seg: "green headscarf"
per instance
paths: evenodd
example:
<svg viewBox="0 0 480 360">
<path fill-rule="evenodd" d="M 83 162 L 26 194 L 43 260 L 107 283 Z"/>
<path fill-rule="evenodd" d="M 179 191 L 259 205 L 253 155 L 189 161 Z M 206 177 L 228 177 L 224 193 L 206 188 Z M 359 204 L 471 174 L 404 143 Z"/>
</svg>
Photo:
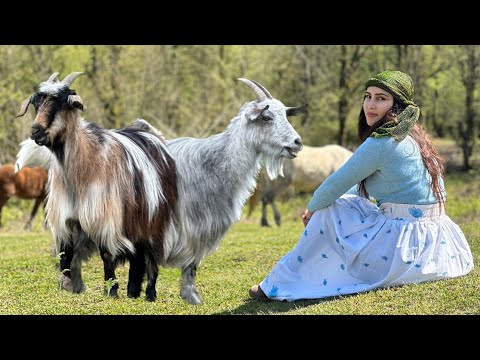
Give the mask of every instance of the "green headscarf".
<svg viewBox="0 0 480 360">
<path fill-rule="evenodd" d="M 379 73 L 365 82 L 365 89 L 371 86 L 378 87 L 390 93 L 394 99 L 406 107 L 397 117 L 396 121 L 390 121 L 385 123 L 376 129 L 371 135 L 375 138 L 391 136 L 400 141 L 404 139 L 419 119 L 420 111 L 419 107 L 414 103 L 412 98 L 414 89 L 413 81 L 410 76 L 400 71 L 387 70 Z"/>
</svg>

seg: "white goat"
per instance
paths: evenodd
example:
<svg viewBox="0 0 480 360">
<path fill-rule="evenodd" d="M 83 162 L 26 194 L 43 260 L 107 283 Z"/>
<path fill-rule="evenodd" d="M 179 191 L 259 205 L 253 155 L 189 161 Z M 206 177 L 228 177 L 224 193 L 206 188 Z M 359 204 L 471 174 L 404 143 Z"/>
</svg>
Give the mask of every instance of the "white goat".
<svg viewBox="0 0 480 360">
<path fill-rule="evenodd" d="M 174 159 L 177 171 L 178 204 L 166 231 L 163 246 L 163 256 L 159 262 L 164 266 L 182 268 L 180 296 L 191 304 L 200 304 L 203 300 L 195 285 L 196 272 L 204 257 L 216 250 L 232 224 L 240 219 L 243 206 L 256 185 L 256 178 L 262 163 L 265 163 L 267 173 L 272 180 L 282 174 L 283 158 L 294 158 L 302 148 L 301 138 L 287 120 L 287 115 L 295 115 L 304 110 L 304 107 L 295 108 L 286 106 L 281 102 L 273 97 L 263 86 L 256 82 L 241 78 L 239 80 L 255 92 L 257 99 L 244 104 L 238 113 L 223 132 L 204 139 L 192 138 L 183 138 L 167 141 L 168 148 Z"/>
</svg>

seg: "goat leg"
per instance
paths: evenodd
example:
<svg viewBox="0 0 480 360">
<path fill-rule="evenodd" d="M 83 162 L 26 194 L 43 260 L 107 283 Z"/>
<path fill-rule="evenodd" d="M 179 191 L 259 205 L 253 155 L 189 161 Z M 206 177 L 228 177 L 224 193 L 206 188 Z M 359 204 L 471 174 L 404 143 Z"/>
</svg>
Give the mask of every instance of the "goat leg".
<svg viewBox="0 0 480 360">
<path fill-rule="evenodd" d="M 273 199 L 272 200 L 271 205 L 274 213 L 274 217 L 276 225 L 279 226 L 281 225 L 281 215 Z"/>
<path fill-rule="evenodd" d="M 41 198 L 36 198 L 35 201 L 34 206 L 31 213 L 30 218 L 27 222 L 25 226 L 25 230 L 31 231 L 33 218 L 34 218 L 38 210 L 39 206 L 43 201 L 43 199 Z"/>
<path fill-rule="evenodd" d="M 85 291 L 85 286 L 83 282 L 82 275 L 82 258 L 75 251 L 72 259 L 70 271 L 72 283 L 72 292 L 77 294 L 81 293 Z"/>
<path fill-rule="evenodd" d="M 197 266 L 194 263 L 182 268 L 181 283 L 181 288 L 180 293 L 181 297 L 185 300 L 190 304 L 195 305 L 202 303 L 202 298 L 195 285 L 195 282 Z"/>
<path fill-rule="evenodd" d="M 2 209 L 6 202 L 7 202 L 8 199 L 9 198 L 0 193 L 0 228 L 2 228 L 2 224 L 1 220 L 2 214 Z M 3 191 L 2 189 L 1 191 Z"/>
<path fill-rule="evenodd" d="M 144 246 L 139 244 L 135 244 L 135 254 L 129 254 L 128 257 L 130 265 L 129 272 L 129 276 L 127 288 L 127 296 L 130 298 L 139 298 L 141 291 L 141 285 L 146 271 L 145 256 L 145 251 Z"/>
<path fill-rule="evenodd" d="M 61 271 L 61 275 L 59 279 L 61 283 L 61 288 L 68 291 L 73 292 L 73 288 L 71 278 L 70 267 L 71 269 L 71 263 L 73 256 L 73 246 L 62 242 L 60 247 L 60 251 L 59 270 Z"/>
<path fill-rule="evenodd" d="M 70 228 L 72 232 L 71 235 L 71 239 L 73 246 L 73 257 L 71 261 L 70 271 L 73 289 L 73 293 L 80 293 L 86 290 L 82 277 L 82 262 L 88 260 L 91 255 L 96 251 L 96 247 L 94 243 L 87 235 L 78 221 L 69 219 L 67 224 Z"/>
<path fill-rule="evenodd" d="M 74 248 L 70 243 L 62 243 L 61 248 L 61 253 L 59 265 L 61 273 L 60 280 L 62 289 L 75 293 L 82 293 L 85 289 L 81 274 L 82 258 L 75 253 Z"/>
<path fill-rule="evenodd" d="M 157 295 L 155 287 L 158 275 L 158 264 L 155 256 L 151 248 L 149 246 L 145 252 L 145 256 L 147 275 L 148 280 L 146 290 L 146 299 L 152 302 L 156 300 Z"/>
<path fill-rule="evenodd" d="M 118 297 L 118 283 L 116 280 L 115 270 L 116 266 L 116 262 L 114 256 L 110 254 L 106 248 L 100 247 L 100 254 L 103 261 L 104 267 L 104 279 L 105 283 L 104 294 L 108 295 L 112 297 Z"/>
<path fill-rule="evenodd" d="M 262 213 L 261 222 L 261 226 L 269 227 L 270 226 L 267 219 L 267 202 L 262 199 Z"/>
</svg>

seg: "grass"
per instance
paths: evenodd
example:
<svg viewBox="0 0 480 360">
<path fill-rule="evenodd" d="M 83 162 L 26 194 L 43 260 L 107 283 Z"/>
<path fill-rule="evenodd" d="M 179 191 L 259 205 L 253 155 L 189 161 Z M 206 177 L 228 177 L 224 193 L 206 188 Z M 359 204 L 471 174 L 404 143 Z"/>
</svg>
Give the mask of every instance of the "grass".
<svg viewBox="0 0 480 360">
<path fill-rule="evenodd" d="M 56 259 L 50 256 L 51 234 L 42 228 L 43 213 L 35 219 L 32 233 L 21 230 L 26 216 L 18 220 L 12 219 L 14 213 L 28 213 L 29 202 L 23 201 L 14 202 L 4 210 L 5 228 L 0 231 L 0 314 L 265 314 L 480 314 L 480 299 L 478 292 L 480 281 L 478 265 L 468 276 L 442 281 L 385 289 L 354 295 L 322 300 L 289 303 L 275 302 L 264 303 L 250 300 L 247 293 L 250 286 L 262 280 L 279 258 L 295 245 L 303 227 L 298 217 L 307 201 L 308 197 L 299 197 L 280 206 L 283 217 L 282 227 L 263 228 L 259 226 L 260 208 L 256 209 L 251 219 L 243 219 L 232 227 L 218 251 L 206 258 L 198 271 L 197 284 L 204 297 L 204 305 L 192 306 L 184 302 L 179 296 L 180 270 L 171 268 L 161 269 L 157 285 L 158 299 L 154 304 L 141 299 L 130 299 L 126 297 L 128 265 L 120 266 L 117 273 L 120 288 L 118 300 L 103 296 L 103 266 L 98 256 L 85 264 L 83 270 L 84 279 L 87 289 L 85 293 L 78 295 L 59 290 L 57 279 L 59 275 L 54 266 Z M 478 194 L 479 174 L 450 175 L 447 179 L 448 203 L 448 213 L 465 233 L 474 255 L 475 264 L 480 264 L 480 198 L 470 195 Z"/>
<path fill-rule="evenodd" d="M 462 229 L 471 247 L 476 267 L 469 275 L 459 278 L 378 290 L 354 295 L 311 301 L 298 301 L 293 303 L 273 302 L 266 303 L 249 300 L 248 289 L 263 279 L 277 261 L 295 245 L 303 228 L 299 216 L 310 197 L 303 196 L 279 205 L 283 222 L 281 227 L 263 228 L 259 226 L 260 206 L 255 211 L 250 219 L 243 219 L 232 227 L 217 252 L 205 258 L 197 274 L 197 285 L 204 298 L 204 304 L 196 307 L 188 304 L 179 297 L 180 270 L 170 268 L 161 268 L 157 284 L 158 299 L 154 304 L 145 301 L 143 292 L 140 299 L 129 299 L 126 295 L 128 265 L 118 267 L 119 299 L 103 296 L 103 266 L 99 255 L 83 265 L 84 281 L 87 287 L 85 293 L 78 295 L 60 290 L 58 280 L 59 274 L 55 267 L 55 259 L 50 254 L 51 234 L 42 228 L 43 212 L 39 211 L 31 232 L 22 230 L 32 204 L 30 201 L 12 199 L 2 213 L 4 228 L 0 229 L 0 314 L 159 314 L 212 315 L 257 314 L 274 315 L 278 314 L 313 315 L 360 314 L 480 314 L 480 269 L 480 172 L 449 173 L 446 180 L 448 196 L 447 213 Z"/>
</svg>

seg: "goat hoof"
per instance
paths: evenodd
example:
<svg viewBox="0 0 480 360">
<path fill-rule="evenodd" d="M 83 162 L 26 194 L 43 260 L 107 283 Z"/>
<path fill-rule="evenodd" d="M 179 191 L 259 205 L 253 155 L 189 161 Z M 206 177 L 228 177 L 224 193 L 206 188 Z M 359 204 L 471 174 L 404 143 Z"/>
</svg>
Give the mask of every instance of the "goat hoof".
<svg viewBox="0 0 480 360">
<path fill-rule="evenodd" d="M 127 297 L 130 298 L 135 299 L 139 297 L 140 297 L 140 291 L 138 292 L 133 293 L 131 292 L 127 293 Z"/>
<path fill-rule="evenodd" d="M 78 294 L 83 293 L 86 289 L 86 288 L 82 282 L 81 284 L 79 284 L 75 286 L 73 286 L 73 293 Z"/>
<path fill-rule="evenodd" d="M 200 296 L 201 295 L 196 294 L 192 294 L 191 296 L 186 299 L 189 304 L 194 305 L 198 305 L 202 304 L 202 300 Z"/>
<path fill-rule="evenodd" d="M 71 292 L 73 292 L 73 286 L 72 282 L 70 278 L 63 274 L 62 274 L 59 279 L 59 280 L 61 283 L 61 288 L 64 290 Z"/>
<path fill-rule="evenodd" d="M 150 302 L 155 302 L 157 297 L 157 295 L 155 294 L 146 294 L 146 300 Z"/>
<path fill-rule="evenodd" d="M 141 284 L 135 283 L 131 281 L 130 280 L 127 286 L 127 296 L 128 298 L 132 298 L 134 299 L 140 297 L 141 293 Z"/>
<path fill-rule="evenodd" d="M 197 289 L 193 287 L 194 288 L 186 289 L 182 289 L 181 293 L 180 294 L 182 298 L 182 299 L 186 300 L 189 304 L 196 305 L 202 304 L 202 298 Z"/>
</svg>

